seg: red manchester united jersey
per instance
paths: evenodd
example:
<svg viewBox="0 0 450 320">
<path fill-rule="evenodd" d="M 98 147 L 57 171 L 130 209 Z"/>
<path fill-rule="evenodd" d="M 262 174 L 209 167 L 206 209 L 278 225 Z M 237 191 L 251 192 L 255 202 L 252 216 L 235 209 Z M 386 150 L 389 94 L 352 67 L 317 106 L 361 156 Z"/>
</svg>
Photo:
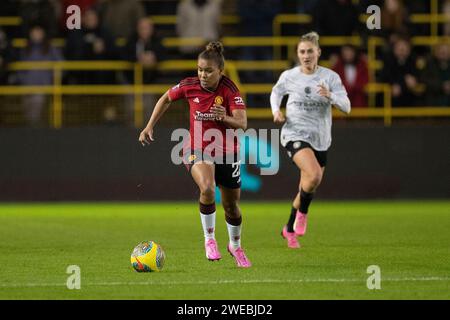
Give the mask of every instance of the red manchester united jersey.
<svg viewBox="0 0 450 320">
<path fill-rule="evenodd" d="M 232 111 L 238 109 L 245 109 L 246 107 L 237 87 L 228 77 L 223 75 L 215 91 L 210 91 L 202 87 L 197 76 L 184 79 L 177 85 L 169 90 L 168 94 L 171 101 L 182 99 L 187 99 L 190 107 L 190 126 L 191 150 L 202 150 L 214 148 L 223 154 L 238 153 L 239 144 L 232 128 L 227 127 L 223 122 L 217 121 L 210 110 L 213 105 L 222 105 L 226 110 L 228 116 L 232 116 Z"/>
</svg>

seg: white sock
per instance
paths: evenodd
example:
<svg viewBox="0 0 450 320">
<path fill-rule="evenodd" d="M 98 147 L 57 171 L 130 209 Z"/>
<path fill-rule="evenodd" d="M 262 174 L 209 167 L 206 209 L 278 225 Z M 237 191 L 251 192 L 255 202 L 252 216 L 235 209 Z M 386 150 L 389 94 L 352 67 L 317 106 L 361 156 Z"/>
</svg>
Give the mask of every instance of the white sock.
<svg viewBox="0 0 450 320">
<path fill-rule="evenodd" d="M 210 214 L 202 214 L 200 211 L 201 220 L 204 233 L 205 241 L 212 239 L 215 239 L 215 228 L 216 212 L 214 212 Z"/>
<path fill-rule="evenodd" d="M 241 245 L 241 225 L 237 226 L 232 225 L 228 223 L 227 222 L 227 226 L 230 242 L 230 243 L 233 249 L 236 249 L 240 247 Z"/>
</svg>

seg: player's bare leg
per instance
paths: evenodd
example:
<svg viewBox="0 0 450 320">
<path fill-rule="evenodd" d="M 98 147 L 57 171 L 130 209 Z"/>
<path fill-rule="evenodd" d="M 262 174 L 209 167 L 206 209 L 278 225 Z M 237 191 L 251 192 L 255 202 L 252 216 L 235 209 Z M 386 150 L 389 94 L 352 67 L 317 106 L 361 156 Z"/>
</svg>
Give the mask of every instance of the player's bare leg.
<svg viewBox="0 0 450 320">
<path fill-rule="evenodd" d="M 314 193 L 321 182 L 323 174 L 323 170 L 318 162 L 312 149 L 308 148 L 305 148 L 300 150 L 294 155 L 293 160 L 301 172 L 300 189 L 299 191 L 303 190 L 308 193 Z"/>
<path fill-rule="evenodd" d="M 221 259 L 221 255 L 218 249 L 217 242 L 215 238 L 215 224 L 216 218 L 215 195 L 214 165 L 206 162 L 198 162 L 193 165 L 191 169 L 191 174 L 200 191 L 199 203 L 201 220 L 205 239 L 205 250 L 207 259 L 212 261 Z"/>
<path fill-rule="evenodd" d="M 240 193 L 240 189 L 231 189 L 220 186 L 221 193 L 222 197 L 222 203 L 225 213 L 225 218 L 227 223 L 227 227 L 229 236 L 229 243 L 227 249 L 234 258 L 238 267 L 247 268 L 251 266 L 251 263 L 246 256 L 241 246 L 241 233 L 242 217 L 241 212 L 239 207 Z"/>
<path fill-rule="evenodd" d="M 301 178 L 299 184 L 299 207 L 294 224 L 294 231 L 296 235 L 303 236 L 306 232 L 308 208 L 313 198 L 314 193 L 320 184 L 323 176 L 324 170 L 318 162 L 312 149 L 308 148 L 303 148 L 294 155 L 293 160 L 295 162 L 301 173 Z"/>
<path fill-rule="evenodd" d="M 191 169 L 191 174 L 200 191 L 200 195 L 199 202 L 206 204 L 211 204 L 215 202 L 215 184 L 214 173 L 215 175 L 214 165 L 206 162 L 198 162 L 194 163 Z"/>
</svg>

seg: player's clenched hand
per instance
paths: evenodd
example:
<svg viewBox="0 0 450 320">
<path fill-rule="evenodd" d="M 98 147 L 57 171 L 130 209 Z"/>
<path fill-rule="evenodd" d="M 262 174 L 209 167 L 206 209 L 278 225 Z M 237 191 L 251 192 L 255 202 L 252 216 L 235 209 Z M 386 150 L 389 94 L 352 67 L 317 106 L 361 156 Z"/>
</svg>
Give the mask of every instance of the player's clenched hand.
<svg viewBox="0 0 450 320">
<path fill-rule="evenodd" d="M 281 111 L 277 111 L 273 116 L 274 117 L 273 119 L 274 123 L 284 123 L 286 119 L 285 118 L 282 112 Z"/>
<path fill-rule="evenodd" d="M 225 118 L 226 114 L 226 108 L 220 105 L 214 104 L 212 108 L 211 107 L 211 111 L 214 115 L 216 120 L 221 121 Z"/>
<path fill-rule="evenodd" d="M 150 141 L 154 141 L 153 134 L 153 128 L 146 127 L 140 134 L 139 139 L 140 143 L 141 141 L 142 146 L 148 145 L 152 142 Z"/>
<path fill-rule="evenodd" d="M 331 98 L 331 94 L 330 92 L 324 84 L 319 84 L 318 87 L 319 88 L 318 93 L 319 95 L 330 99 Z"/>
</svg>

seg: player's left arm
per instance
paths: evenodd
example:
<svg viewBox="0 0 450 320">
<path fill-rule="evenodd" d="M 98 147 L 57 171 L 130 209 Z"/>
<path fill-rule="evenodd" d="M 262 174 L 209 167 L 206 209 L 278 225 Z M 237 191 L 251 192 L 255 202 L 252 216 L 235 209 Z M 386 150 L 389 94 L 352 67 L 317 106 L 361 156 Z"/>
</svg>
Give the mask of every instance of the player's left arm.
<svg viewBox="0 0 450 320">
<path fill-rule="evenodd" d="M 227 126 L 234 129 L 241 129 L 246 130 L 247 126 L 247 119 L 245 103 L 239 93 L 234 93 L 227 96 L 227 100 L 229 105 L 229 108 L 231 115 L 229 115 L 226 108 L 222 105 L 214 104 L 211 110 L 216 116 L 216 121 L 221 121 Z"/>
<path fill-rule="evenodd" d="M 239 129 L 246 130 L 247 126 L 247 119 L 246 110 L 244 109 L 234 109 L 232 112 L 232 116 L 225 115 L 222 121 L 229 127 L 233 128 L 234 129 Z"/>
<path fill-rule="evenodd" d="M 337 74 L 332 77 L 329 84 L 329 88 L 323 83 L 319 84 L 318 89 L 319 87 L 318 94 L 329 99 L 332 105 L 334 105 L 340 110 L 348 114 L 350 113 L 351 109 L 351 104 L 347 94 L 347 92 L 339 76 Z"/>
<path fill-rule="evenodd" d="M 216 115 L 216 121 L 222 122 L 227 126 L 234 129 L 241 129 L 246 130 L 247 126 L 247 117 L 245 109 L 232 109 L 232 116 L 227 115 L 226 108 L 221 105 L 214 105 L 210 110 Z"/>
</svg>

